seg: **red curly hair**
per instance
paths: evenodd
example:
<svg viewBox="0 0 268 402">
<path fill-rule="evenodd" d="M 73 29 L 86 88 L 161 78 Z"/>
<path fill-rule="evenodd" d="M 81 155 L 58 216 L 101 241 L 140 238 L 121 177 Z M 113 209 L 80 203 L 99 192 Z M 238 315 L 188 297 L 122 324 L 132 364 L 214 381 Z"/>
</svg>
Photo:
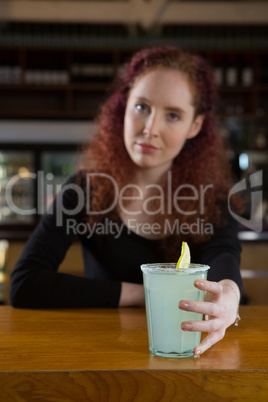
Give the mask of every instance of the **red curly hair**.
<svg viewBox="0 0 268 402">
<path fill-rule="evenodd" d="M 204 211 L 192 215 L 180 214 L 173 208 L 172 214 L 167 217 L 171 222 L 178 218 L 181 224 L 185 222 L 189 224 L 196 221 L 198 217 L 216 226 L 220 226 L 223 221 L 223 210 L 227 211 L 227 199 L 231 178 L 230 169 L 221 140 L 217 134 L 215 127 L 214 107 L 216 103 L 217 95 L 212 71 L 206 60 L 199 56 L 191 54 L 174 47 L 165 46 L 141 50 L 136 53 L 126 65 L 124 73 L 116 80 L 116 89 L 104 104 L 98 117 L 97 132 L 86 152 L 86 162 L 84 166 L 84 174 L 95 172 L 108 174 L 115 179 L 119 188 L 131 182 L 133 171 L 133 163 L 129 156 L 125 147 L 123 138 L 124 124 L 124 116 L 129 92 L 139 76 L 150 70 L 158 68 L 177 70 L 185 74 L 193 91 L 193 105 L 195 109 L 195 116 L 204 115 L 203 125 L 198 135 L 194 138 L 187 141 L 183 149 L 174 160 L 172 167 L 172 185 L 173 191 L 183 184 L 189 184 L 198 189 L 202 186 L 213 185 L 206 193 Z M 110 206 L 114 199 L 114 187 L 110 181 L 96 175 L 92 183 L 91 210 L 96 211 L 104 210 Z M 191 200 L 181 200 L 180 206 L 181 210 L 189 212 L 200 209 L 199 200 Z M 201 234 L 190 237 L 193 243 L 198 243 L 208 238 Z M 103 216 L 95 215 L 90 215 L 86 218 L 92 223 L 103 218 Z M 180 192 L 180 196 L 189 196 L 189 189 L 185 188 L 184 192 Z M 117 219 L 117 205 L 110 217 Z M 158 218 L 164 220 L 163 216 Z"/>
</svg>

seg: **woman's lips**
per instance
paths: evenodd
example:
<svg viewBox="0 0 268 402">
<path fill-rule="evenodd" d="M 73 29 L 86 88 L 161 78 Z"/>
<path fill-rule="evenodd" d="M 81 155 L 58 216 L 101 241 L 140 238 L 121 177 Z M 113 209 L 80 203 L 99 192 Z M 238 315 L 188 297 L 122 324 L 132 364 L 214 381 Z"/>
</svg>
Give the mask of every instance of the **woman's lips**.
<svg viewBox="0 0 268 402">
<path fill-rule="evenodd" d="M 137 146 L 144 152 L 149 153 L 153 153 L 159 150 L 160 149 L 152 145 L 144 143 L 136 143 Z"/>
</svg>

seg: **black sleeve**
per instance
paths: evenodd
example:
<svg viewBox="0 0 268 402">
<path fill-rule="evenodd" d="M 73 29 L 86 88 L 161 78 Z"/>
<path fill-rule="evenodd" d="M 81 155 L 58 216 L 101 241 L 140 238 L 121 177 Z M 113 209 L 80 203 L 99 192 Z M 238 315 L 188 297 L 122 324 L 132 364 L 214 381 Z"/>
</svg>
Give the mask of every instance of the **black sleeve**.
<svg viewBox="0 0 268 402">
<path fill-rule="evenodd" d="M 75 183 L 75 179 L 73 178 L 66 183 L 52 205 L 30 237 L 11 275 L 10 284 L 10 301 L 12 306 L 22 308 L 51 308 L 74 307 L 117 307 L 119 301 L 121 290 L 121 283 L 117 281 L 94 280 L 90 279 L 57 272 L 58 268 L 74 239 L 74 235 L 70 230 L 68 234 L 68 219 L 78 219 L 79 215 L 78 203 L 79 199 L 76 188 L 72 187 Z"/>
<path fill-rule="evenodd" d="M 202 255 L 202 262 L 210 266 L 210 270 L 208 272 L 208 279 L 212 281 L 219 281 L 225 279 L 232 279 L 238 286 L 242 295 L 242 280 L 239 267 L 240 267 L 240 262 L 241 246 L 238 237 L 238 223 L 231 217 L 229 217 L 229 222 L 225 227 L 215 230 L 214 236 L 204 245 Z"/>
</svg>

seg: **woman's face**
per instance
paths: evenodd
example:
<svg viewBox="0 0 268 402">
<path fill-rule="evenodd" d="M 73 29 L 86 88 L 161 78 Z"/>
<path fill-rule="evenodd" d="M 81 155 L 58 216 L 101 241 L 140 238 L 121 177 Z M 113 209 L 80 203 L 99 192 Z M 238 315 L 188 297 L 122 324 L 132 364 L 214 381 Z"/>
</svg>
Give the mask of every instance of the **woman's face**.
<svg viewBox="0 0 268 402">
<path fill-rule="evenodd" d="M 124 142 L 129 155 L 133 162 L 138 166 L 144 168 L 163 167 L 163 170 L 168 170 L 174 159 L 180 152 L 187 140 L 196 136 L 200 130 L 203 120 L 203 116 L 198 116 L 194 118 L 193 98 L 191 88 L 185 75 L 177 70 L 164 69 L 159 69 L 151 70 L 137 78 L 129 94 L 127 102 L 124 123 Z"/>
</svg>

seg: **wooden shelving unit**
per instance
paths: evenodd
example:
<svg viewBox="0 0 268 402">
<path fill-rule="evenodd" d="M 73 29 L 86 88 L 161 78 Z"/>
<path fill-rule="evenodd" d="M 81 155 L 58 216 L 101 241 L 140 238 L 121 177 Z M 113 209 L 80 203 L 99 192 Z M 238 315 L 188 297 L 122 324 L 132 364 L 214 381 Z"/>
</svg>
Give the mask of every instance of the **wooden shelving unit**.
<svg viewBox="0 0 268 402">
<path fill-rule="evenodd" d="M 139 48 L 138 47 L 128 51 L 119 48 L 111 50 L 103 48 L 97 51 L 93 49 L 62 49 L 22 47 L 1 48 L 0 57 L 0 118 L 45 118 L 92 119 L 96 115 L 99 106 L 108 95 L 114 78 L 129 55 Z M 236 52 L 236 56 L 240 63 L 231 65 L 228 61 L 230 50 L 221 51 L 222 64 L 217 63 L 218 52 L 211 51 L 201 52 L 222 75 L 222 81 L 219 85 L 220 98 L 219 113 L 222 117 L 232 115 L 245 118 L 249 117 L 264 118 L 268 115 L 268 108 L 267 99 L 268 87 L 266 66 L 261 64 L 265 54 L 256 52 L 247 52 L 248 64 L 248 83 L 242 82 L 243 64 L 244 51 Z M 228 73 L 234 75 L 233 84 L 228 84 Z"/>
</svg>

